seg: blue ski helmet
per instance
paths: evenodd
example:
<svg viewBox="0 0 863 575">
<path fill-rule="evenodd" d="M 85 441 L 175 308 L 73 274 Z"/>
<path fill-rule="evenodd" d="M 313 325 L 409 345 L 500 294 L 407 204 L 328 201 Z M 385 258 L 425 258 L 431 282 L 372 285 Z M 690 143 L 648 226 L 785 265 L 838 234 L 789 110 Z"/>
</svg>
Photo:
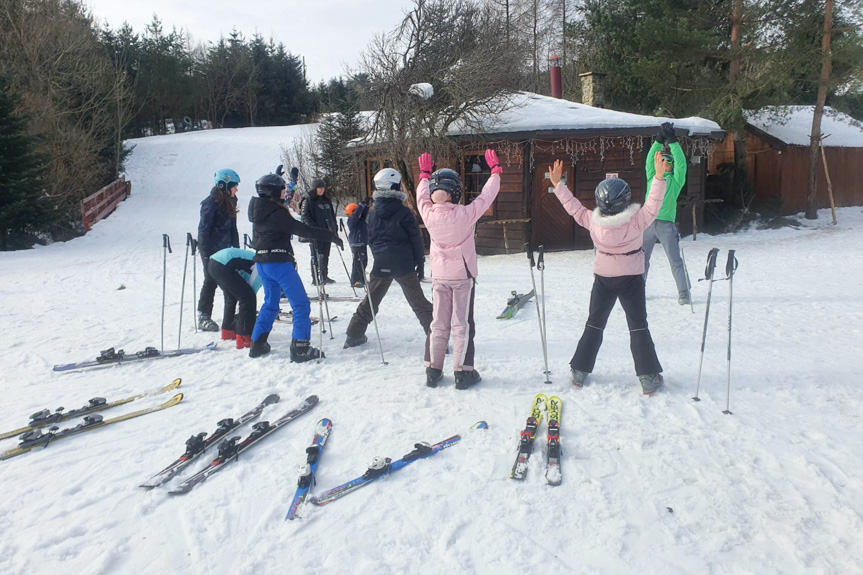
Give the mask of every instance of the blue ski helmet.
<svg viewBox="0 0 863 575">
<path fill-rule="evenodd" d="M 240 177 L 233 169 L 219 169 L 214 175 L 215 185 L 219 187 L 220 190 L 227 191 L 234 187 L 240 183 Z"/>
<path fill-rule="evenodd" d="M 595 191 L 595 197 L 596 203 L 602 215 L 611 215 L 619 213 L 626 209 L 630 203 L 631 199 L 631 191 L 629 186 L 623 179 L 617 178 L 609 178 L 600 182 Z"/>
<path fill-rule="evenodd" d="M 452 203 L 457 204 L 460 202 L 462 191 L 462 185 L 459 174 L 453 170 L 444 168 L 436 171 L 430 177 L 430 194 L 439 189 L 443 190 L 450 194 Z"/>
</svg>

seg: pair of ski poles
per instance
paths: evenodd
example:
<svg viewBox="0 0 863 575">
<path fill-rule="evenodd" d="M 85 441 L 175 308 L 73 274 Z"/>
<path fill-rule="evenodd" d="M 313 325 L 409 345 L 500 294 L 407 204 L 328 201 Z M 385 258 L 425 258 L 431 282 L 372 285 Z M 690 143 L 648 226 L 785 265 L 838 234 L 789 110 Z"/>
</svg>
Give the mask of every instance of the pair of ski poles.
<svg viewBox="0 0 863 575">
<path fill-rule="evenodd" d="M 193 258 L 193 305 L 197 308 L 196 297 L 196 282 L 197 248 L 198 242 L 193 238 L 191 233 L 187 233 L 186 240 L 186 249 L 181 288 L 181 294 L 177 349 L 181 348 L 182 323 L 185 286 L 190 250 Z M 162 234 L 163 246 L 163 287 L 161 313 L 161 350 L 164 354 L 164 326 L 166 297 L 167 261 L 167 255 L 172 252 L 169 234 Z M 194 322 L 195 328 L 197 334 L 197 322 Z"/>
<path fill-rule="evenodd" d="M 383 365 L 388 365 L 388 363 L 385 359 L 383 350 L 382 343 L 376 318 L 376 313 L 369 287 L 368 277 L 364 266 L 361 266 L 362 270 L 364 288 L 369 305 L 378 342 Z M 349 234 L 345 228 L 343 220 L 339 220 L 341 230 L 345 235 L 346 239 L 349 239 Z"/>
<path fill-rule="evenodd" d="M 717 281 L 729 281 L 728 339 L 727 346 L 727 373 L 726 396 L 726 409 L 722 412 L 727 415 L 732 414 L 730 410 L 731 351 L 732 317 L 733 285 L 733 278 L 738 266 L 738 261 L 735 256 L 735 250 L 729 250 L 726 265 L 726 277 L 719 279 L 714 278 L 718 248 L 712 248 L 708 254 L 704 277 L 698 281 L 708 281 L 709 283 L 702 339 L 696 391 L 692 399 L 696 402 L 700 401 L 699 394 L 707 330 L 713 283 Z"/>
<path fill-rule="evenodd" d="M 545 379 L 544 383 L 548 384 L 552 383 L 549 376 L 550 372 L 548 368 L 547 349 L 547 343 L 546 316 L 544 292 L 544 246 L 540 245 L 538 249 L 538 257 L 534 261 L 534 253 L 529 243 L 525 243 L 524 248 L 530 264 L 530 270 L 532 285 L 534 293 L 540 293 L 541 307 L 541 312 L 539 304 L 536 306 L 542 346 L 545 370 L 544 371 Z M 540 281 L 541 285 L 540 292 L 536 292 L 536 284 L 533 269 L 535 267 L 540 271 Z"/>
</svg>

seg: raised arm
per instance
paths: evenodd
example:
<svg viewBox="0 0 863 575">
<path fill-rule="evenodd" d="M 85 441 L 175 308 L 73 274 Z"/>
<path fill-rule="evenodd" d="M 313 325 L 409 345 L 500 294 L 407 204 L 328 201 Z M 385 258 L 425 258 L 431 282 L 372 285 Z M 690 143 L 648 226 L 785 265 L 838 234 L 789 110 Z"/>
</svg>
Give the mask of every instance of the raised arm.
<svg viewBox="0 0 863 575">
<path fill-rule="evenodd" d="M 556 160 L 553 167 L 549 167 L 549 179 L 554 186 L 554 193 L 564 208 L 575 220 L 578 224 L 589 230 L 592 223 L 591 212 L 580 203 L 573 195 L 562 179 L 563 163 L 561 160 Z"/>
<path fill-rule="evenodd" d="M 642 231 L 648 227 L 656 218 L 662 206 L 667 186 L 667 180 L 661 176 L 655 176 L 649 180 L 650 188 L 644 205 L 633 217 L 631 221 L 635 228 Z M 662 165 L 661 152 L 657 151 L 654 155 L 655 168 L 657 172 L 662 172 Z"/>
<path fill-rule="evenodd" d="M 686 158 L 681 146 L 677 141 L 668 145 L 674 160 L 674 168 L 672 177 L 676 184 L 676 193 L 679 194 L 686 182 L 687 169 Z M 673 199 L 676 201 L 676 197 Z"/>
<path fill-rule="evenodd" d="M 429 211 L 431 210 L 432 204 L 429 193 L 430 186 L 429 181 L 433 165 L 432 159 L 430 153 L 424 153 L 419 156 L 418 161 L 420 169 L 420 182 L 416 190 L 416 204 L 422 218 L 425 220 Z"/>
<path fill-rule="evenodd" d="M 487 149 L 485 153 L 486 160 L 491 169 L 492 174 L 489 179 L 483 187 L 481 194 L 470 203 L 466 208 L 472 221 L 475 222 L 486 212 L 488 208 L 496 198 L 500 189 L 500 176 L 502 169 L 499 165 L 498 159 L 495 150 Z"/>
<path fill-rule="evenodd" d="M 662 146 L 662 142 L 655 140 L 646 155 L 645 160 L 646 181 L 650 181 L 656 173 L 656 169 L 654 165 L 654 157 L 656 152 L 661 151 Z"/>
</svg>

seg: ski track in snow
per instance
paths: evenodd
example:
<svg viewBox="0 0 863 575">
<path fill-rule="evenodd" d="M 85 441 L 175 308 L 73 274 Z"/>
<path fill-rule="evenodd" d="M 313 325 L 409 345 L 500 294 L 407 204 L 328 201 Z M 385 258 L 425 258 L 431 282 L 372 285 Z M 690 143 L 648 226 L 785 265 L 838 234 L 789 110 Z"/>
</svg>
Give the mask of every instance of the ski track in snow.
<svg viewBox="0 0 863 575">
<path fill-rule="evenodd" d="M 3 430 L 21 426 L 39 408 L 78 408 L 94 395 L 112 399 L 158 388 L 181 376 L 184 402 L 169 409 L 75 437 L 0 464 L 0 573 L 236 573 L 333 571 L 351 573 L 524 573 L 539 567 L 566 573 L 859 573 L 863 562 L 863 398 L 859 381 L 863 360 L 863 209 L 841 208 L 834 228 L 825 214 L 801 227 L 684 239 L 697 313 L 678 305 L 668 262 L 657 249 L 647 290 L 649 322 L 667 382 L 653 398 L 643 397 L 633 370 L 625 319 L 619 305 L 612 313 L 595 371 L 582 391 L 569 388 L 568 363 L 587 316 L 593 251 L 548 253 L 546 274 L 549 361 L 553 385 L 544 385 L 534 301 L 511 320 L 496 320 L 511 290 L 531 290 L 525 255 L 480 257 L 476 305 L 478 366 L 484 381 L 470 391 L 455 392 L 450 371 L 438 389 L 425 389 L 421 329 L 395 283 L 378 316 L 388 366 L 382 366 L 372 326 L 366 346 L 343 351 L 344 330 L 356 303 L 330 303 L 335 339 L 324 336 L 324 363 L 289 364 L 290 324 L 274 325 L 271 356 L 254 361 L 225 342 L 212 352 L 78 373 L 52 374 L 52 364 L 88 359 L 111 345 L 132 352 L 158 344 L 163 266 L 160 234 L 169 232 L 175 253 L 168 255 L 165 349 L 175 348 L 186 232 L 196 231 L 199 207 L 218 168 L 231 167 L 241 174 L 239 232 L 252 234 L 245 212 L 256 179 L 279 164 L 279 147 L 301 132 L 301 127 L 213 131 L 137 140 L 129 164 L 133 195 L 85 237 L 27 251 L 0 254 L 0 293 L 7 338 L 0 352 Z M 169 497 L 165 488 L 146 492 L 136 487 L 183 452 L 185 438 L 249 410 L 271 392 L 282 396 L 259 420 L 274 420 L 310 394 L 318 394 L 320 404 L 185 496 Z M 436 442 L 460 432 L 462 442 L 325 507 L 303 506 L 298 521 L 283 521 L 316 420 L 333 419 L 313 495 L 362 474 L 373 455 L 401 458 L 418 441 Z M 540 392 L 562 396 L 562 486 L 549 487 L 544 478 L 545 420 L 539 431 L 525 482 L 508 478 L 533 395 Z M 727 248 L 736 249 L 740 264 L 735 283 L 731 416 L 725 414 L 728 282 L 715 283 L 699 403 L 693 402 L 707 286 L 699 278 L 711 247 L 721 248 L 716 273 L 723 275 Z M 181 345 L 203 346 L 219 334 L 194 333 L 190 260 Z M 106 418 L 167 400 L 165 394 L 101 412 Z M 340 263 L 333 253 L 333 295 L 349 294 Z M 309 280 L 308 247 L 295 241 L 302 279 Z M 215 456 L 211 452 L 170 484 L 177 484 Z M 488 420 L 489 430 L 467 432 L 477 420 Z M 221 295 L 217 295 L 213 318 L 221 318 Z"/>
</svg>

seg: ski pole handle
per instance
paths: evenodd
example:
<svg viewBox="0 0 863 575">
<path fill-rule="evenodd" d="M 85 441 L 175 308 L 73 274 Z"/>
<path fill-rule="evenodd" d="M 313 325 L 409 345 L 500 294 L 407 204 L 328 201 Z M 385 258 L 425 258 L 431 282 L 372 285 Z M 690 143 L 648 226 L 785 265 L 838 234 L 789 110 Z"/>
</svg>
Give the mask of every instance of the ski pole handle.
<svg viewBox="0 0 863 575">
<path fill-rule="evenodd" d="M 538 270 L 543 271 L 544 269 L 544 246 L 540 245 L 538 248 L 538 255 L 537 259 L 536 266 Z"/>
<path fill-rule="evenodd" d="M 191 233 L 187 231 L 186 238 L 186 245 L 191 248 L 192 248 L 194 240 Z"/>
<path fill-rule="evenodd" d="M 529 243 L 525 243 L 524 245 L 524 249 L 530 262 L 530 267 L 532 268 L 536 266 L 535 262 L 533 252 Z"/>
<path fill-rule="evenodd" d="M 170 241 L 168 234 L 163 234 L 163 249 L 167 249 L 168 253 L 172 253 L 172 251 Z"/>
<path fill-rule="evenodd" d="M 705 270 L 705 276 L 702 280 L 712 281 L 714 272 L 715 271 L 716 261 L 719 250 L 718 248 L 712 248 L 709 253 L 707 258 L 707 262 Z"/>
<path fill-rule="evenodd" d="M 243 240 L 244 244 L 244 248 L 247 248 L 251 246 L 251 242 L 249 236 L 249 235 L 244 233 L 244 237 Z"/>
<path fill-rule="evenodd" d="M 198 242 L 196 239 L 192 238 L 192 243 L 191 248 L 192 256 L 195 257 L 197 252 L 198 246 Z"/>
<path fill-rule="evenodd" d="M 738 262 L 735 256 L 735 250 L 728 250 L 728 256 L 726 266 L 726 276 L 729 280 L 734 274 L 738 266 Z"/>
<path fill-rule="evenodd" d="M 344 220 L 340 218 L 339 220 L 339 224 L 340 230 L 344 233 L 346 233 L 345 230 Z"/>
</svg>

